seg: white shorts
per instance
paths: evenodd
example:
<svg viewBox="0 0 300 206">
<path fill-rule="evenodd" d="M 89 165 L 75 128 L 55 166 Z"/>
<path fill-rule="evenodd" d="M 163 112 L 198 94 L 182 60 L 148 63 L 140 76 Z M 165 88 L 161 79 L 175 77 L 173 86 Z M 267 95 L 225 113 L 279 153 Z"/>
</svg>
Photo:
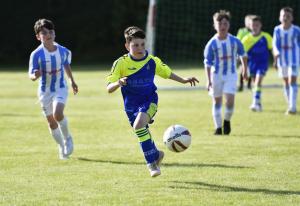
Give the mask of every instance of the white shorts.
<svg viewBox="0 0 300 206">
<path fill-rule="evenodd" d="M 296 67 L 297 66 L 293 67 L 278 67 L 278 75 L 280 78 L 284 78 L 292 76 L 298 76 L 299 68 L 300 67 Z"/>
<path fill-rule="evenodd" d="M 39 92 L 38 95 L 41 107 L 44 115 L 47 116 L 53 114 L 53 111 L 57 104 L 57 103 L 61 103 L 66 104 L 67 99 L 68 95 L 68 88 L 60 88 L 55 92 L 51 92 L 48 90 L 45 91 L 47 92 Z"/>
<path fill-rule="evenodd" d="M 235 94 L 237 89 L 237 76 L 236 74 L 228 75 L 224 76 L 212 73 L 211 78 L 212 83 L 212 87 L 209 91 L 209 95 L 210 95 L 213 97 L 220 97 L 224 94 Z"/>
</svg>

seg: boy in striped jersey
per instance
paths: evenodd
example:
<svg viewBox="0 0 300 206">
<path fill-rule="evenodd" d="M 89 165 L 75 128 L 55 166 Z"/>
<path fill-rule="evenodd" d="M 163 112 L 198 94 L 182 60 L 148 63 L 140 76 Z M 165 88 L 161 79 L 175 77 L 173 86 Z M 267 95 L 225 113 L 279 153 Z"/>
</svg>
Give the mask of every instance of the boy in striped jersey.
<svg viewBox="0 0 300 206">
<path fill-rule="evenodd" d="M 231 126 L 230 122 L 234 108 L 234 101 L 236 90 L 237 77 L 236 64 L 236 57 L 239 56 L 241 60 L 242 68 L 242 74 L 245 80 L 247 77 L 247 58 L 242 43 L 234 36 L 228 33 L 230 25 L 230 12 L 223 10 L 221 10 L 213 15 L 214 27 L 217 32 L 209 41 L 206 46 L 204 52 L 204 63 L 206 71 L 207 81 L 207 88 L 210 94 L 213 98 L 213 102 L 212 113 L 215 126 L 215 135 L 230 134 L 231 130 Z M 222 101 L 223 93 L 225 98 L 225 105 L 223 131 L 222 130 Z"/>
<path fill-rule="evenodd" d="M 158 58 L 148 53 L 145 49 L 145 32 L 136 26 L 131 26 L 124 31 L 125 41 L 126 39 L 125 47 L 129 52 L 115 61 L 111 69 L 111 73 L 107 78 L 107 89 L 110 94 L 121 87 L 121 90 L 124 102 L 125 111 L 128 117 L 129 121 L 137 136 L 152 178 L 161 174 L 160 168 L 160 164 L 164 156 L 164 152 L 157 150 L 147 125 L 153 123 L 153 118 L 157 111 L 158 97 L 156 91 L 157 89 L 154 83 L 154 78 L 156 74 L 164 78 L 168 78 L 183 83 L 190 83 L 193 87 L 198 81 L 195 77 L 187 78 L 183 78 L 173 73 L 169 67 Z"/>
<path fill-rule="evenodd" d="M 67 120 L 63 113 L 68 95 L 68 88 L 64 76 L 64 71 L 65 71 L 71 83 L 74 95 L 78 93 L 78 88 L 73 77 L 70 65 L 71 61 L 71 53 L 69 50 L 55 42 L 55 34 L 54 25 L 50 20 L 44 19 L 39 19 L 34 26 L 36 37 L 41 43 L 41 45 L 31 53 L 29 64 L 29 78 L 34 81 L 40 78 L 38 90 L 38 96 L 43 112 L 47 119 L 50 133 L 58 145 L 60 159 L 67 159 L 73 151 L 73 140 L 68 128 Z"/>
<path fill-rule="evenodd" d="M 279 76 L 283 78 L 284 86 L 284 93 L 288 104 L 288 108 L 286 114 L 296 114 L 297 95 L 298 91 L 297 80 L 300 61 L 300 28 L 297 26 L 292 24 L 293 18 L 293 9 L 289 7 L 285 7 L 280 10 L 280 15 L 279 20 L 282 23 L 274 28 L 273 39 L 274 66 L 274 67 L 278 69 Z"/>
</svg>

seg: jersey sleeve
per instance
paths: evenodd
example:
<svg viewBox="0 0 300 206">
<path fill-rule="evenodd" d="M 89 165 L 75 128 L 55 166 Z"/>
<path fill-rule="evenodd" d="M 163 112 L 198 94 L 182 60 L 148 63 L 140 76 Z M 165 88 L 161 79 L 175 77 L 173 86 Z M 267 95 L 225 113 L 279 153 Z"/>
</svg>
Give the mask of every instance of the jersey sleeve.
<svg viewBox="0 0 300 206">
<path fill-rule="evenodd" d="M 264 35 L 267 41 L 267 46 L 270 51 L 273 47 L 273 41 L 272 37 L 269 33 L 265 33 L 264 31 Z"/>
<path fill-rule="evenodd" d="M 237 45 L 237 53 L 238 55 L 244 57 L 242 56 L 247 56 L 246 51 L 245 53 L 244 47 L 240 40 L 238 39 L 236 39 Z"/>
<path fill-rule="evenodd" d="M 118 81 L 121 77 L 121 66 L 122 68 L 121 63 L 119 59 L 117 60 L 113 63 L 112 69 L 111 67 L 111 72 L 106 79 L 108 84 L 111 83 Z"/>
<path fill-rule="evenodd" d="M 65 60 L 64 65 L 70 65 L 71 64 L 72 54 L 70 50 L 66 49 L 66 56 Z"/>
<path fill-rule="evenodd" d="M 241 41 L 242 45 L 243 45 L 246 52 L 248 52 L 253 45 L 252 46 L 251 39 L 251 35 L 249 34 L 245 36 L 244 36 Z"/>
<path fill-rule="evenodd" d="M 155 74 L 159 75 L 161 77 L 166 79 L 169 78 L 172 72 L 172 71 L 169 67 L 169 66 L 163 63 L 158 57 L 155 57 L 153 58 L 156 64 L 156 67 Z"/>
<path fill-rule="evenodd" d="M 300 48 L 300 27 L 297 27 L 297 42 Z"/>
<path fill-rule="evenodd" d="M 34 73 L 35 71 L 39 70 L 39 65 L 38 58 L 39 60 L 38 54 L 33 52 L 32 54 L 31 52 L 29 63 L 29 69 L 28 74 L 30 75 Z"/>
<path fill-rule="evenodd" d="M 205 67 L 212 67 L 213 65 L 214 55 L 212 47 L 212 44 L 208 43 L 205 47 L 204 52 L 204 63 Z"/>
<path fill-rule="evenodd" d="M 278 36 L 278 30 L 279 29 L 275 28 L 273 34 L 273 52 L 275 56 L 279 55 L 280 53 L 280 38 Z"/>
<path fill-rule="evenodd" d="M 240 28 L 237 33 L 237 38 L 241 40 L 243 38 L 244 34 L 244 29 L 242 28 Z"/>
</svg>

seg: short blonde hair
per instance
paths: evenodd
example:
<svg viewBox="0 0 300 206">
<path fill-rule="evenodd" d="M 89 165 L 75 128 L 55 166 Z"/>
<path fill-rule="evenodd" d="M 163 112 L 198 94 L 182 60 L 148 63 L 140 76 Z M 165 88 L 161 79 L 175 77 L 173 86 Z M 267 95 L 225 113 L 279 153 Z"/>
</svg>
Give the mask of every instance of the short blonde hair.
<svg viewBox="0 0 300 206">
<path fill-rule="evenodd" d="M 225 18 L 226 20 L 230 21 L 231 17 L 230 12 L 226 10 L 221 10 L 217 12 L 213 15 L 213 20 L 216 21 L 220 22 L 221 20 Z"/>
</svg>

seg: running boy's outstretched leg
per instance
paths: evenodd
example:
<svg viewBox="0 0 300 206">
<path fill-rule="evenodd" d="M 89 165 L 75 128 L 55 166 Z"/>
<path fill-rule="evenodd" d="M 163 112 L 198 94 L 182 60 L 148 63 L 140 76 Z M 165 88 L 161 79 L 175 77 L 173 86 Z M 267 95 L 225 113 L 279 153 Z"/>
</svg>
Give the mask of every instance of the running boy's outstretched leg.
<svg viewBox="0 0 300 206">
<path fill-rule="evenodd" d="M 147 126 L 149 121 L 150 121 L 150 117 L 148 113 L 140 112 L 137 116 L 134 122 L 133 127 L 134 130 L 139 140 L 140 145 L 147 163 L 147 166 L 150 172 L 150 175 L 153 177 L 160 175 L 161 173 L 159 166 L 162 160 L 164 155 L 163 152 L 157 150 L 157 149 L 149 131 Z"/>
</svg>

